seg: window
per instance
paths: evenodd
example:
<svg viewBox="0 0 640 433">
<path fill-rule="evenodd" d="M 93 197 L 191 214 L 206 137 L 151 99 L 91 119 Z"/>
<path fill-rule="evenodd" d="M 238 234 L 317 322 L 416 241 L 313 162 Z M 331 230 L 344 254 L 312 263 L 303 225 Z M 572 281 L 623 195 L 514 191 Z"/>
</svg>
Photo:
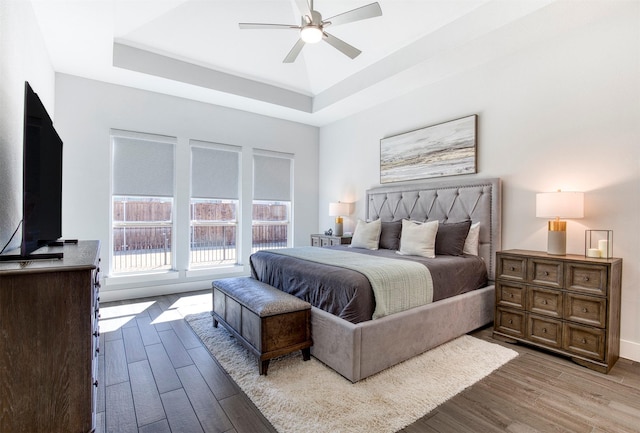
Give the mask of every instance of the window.
<svg viewBox="0 0 640 433">
<path fill-rule="evenodd" d="M 291 192 L 293 165 L 293 155 L 262 151 L 255 151 L 253 163 L 253 199 L 252 232 L 252 251 L 269 248 L 284 248 L 291 245 Z"/>
<path fill-rule="evenodd" d="M 112 233 L 111 266 L 113 274 L 138 273 L 171 269 L 173 261 L 173 215 L 175 138 L 117 130 L 112 130 L 112 177 L 113 181 L 112 198 Z"/>
<path fill-rule="evenodd" d="M 207 267 L 235 264 L 238 262 L 238 224 L 240 147 L 194 141 L 192 139 L 191 144 L 190 254 L 190 268 Z"/>
</svg>

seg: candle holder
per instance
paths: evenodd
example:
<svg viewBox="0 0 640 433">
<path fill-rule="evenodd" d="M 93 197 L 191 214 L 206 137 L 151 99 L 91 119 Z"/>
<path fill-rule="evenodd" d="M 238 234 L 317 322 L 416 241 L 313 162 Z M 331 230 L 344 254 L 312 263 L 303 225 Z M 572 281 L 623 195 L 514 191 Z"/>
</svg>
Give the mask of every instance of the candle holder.
<svg viewBox="0 0 640 433">
<path fill-rule="evenodd" d="M 613 230 L 585 230 L 585 256 L 593 258 L 603 258 L 608 259 L 613 257 Z"/>
</svg>

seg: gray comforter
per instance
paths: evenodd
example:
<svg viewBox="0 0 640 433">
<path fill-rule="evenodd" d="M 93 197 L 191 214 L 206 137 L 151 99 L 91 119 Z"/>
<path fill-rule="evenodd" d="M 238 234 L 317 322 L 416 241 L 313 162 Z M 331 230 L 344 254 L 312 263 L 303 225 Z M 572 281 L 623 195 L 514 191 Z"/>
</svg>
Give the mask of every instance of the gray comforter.
<svg viewBox="0 0 640 433">
<path fill-rule="evenodd" d="M 323 310 L 354 323 L 371 320 L 375 307 L 375 299 L 369 280 L 362 273 L 349 269 L 309 261 L 265 251 L 259 251 L 251 255 L 250 262 L 252 276 L 261 281 L 300 298 Z M 434 259 L 412 256 L 399 256 L 395 251 L 382 249 L 374 251 L 339 246 L 329 248 L 364 254 L 368 254 L 402 260 L 410 260 L 424 264 L 430 271 L 434 285 L 433 302 L 486 286 L 487 282 L 486 264 L 477 256 L 438 256 Z"/>
</svg>

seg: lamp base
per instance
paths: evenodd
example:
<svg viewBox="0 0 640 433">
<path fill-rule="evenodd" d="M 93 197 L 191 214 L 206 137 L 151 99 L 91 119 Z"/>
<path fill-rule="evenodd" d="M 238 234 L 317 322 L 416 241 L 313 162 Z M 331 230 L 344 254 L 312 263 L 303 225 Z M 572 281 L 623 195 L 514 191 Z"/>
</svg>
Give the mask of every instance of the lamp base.
<svg viewBox="0 0 640 433">
<path fill-rule="evenodd" d="M 343 218 L 341 217 L 337 217 L 335 220 L 334 236 L 342 236 L 343 234 Z"/>
<path fill-rule="evenodd" d="M 566 255 L 566 231 L 555 231 L 551 230 L 553 231 L 548 231 L 548 244 L 547 253 L 551 255 Z"/>
</svg>

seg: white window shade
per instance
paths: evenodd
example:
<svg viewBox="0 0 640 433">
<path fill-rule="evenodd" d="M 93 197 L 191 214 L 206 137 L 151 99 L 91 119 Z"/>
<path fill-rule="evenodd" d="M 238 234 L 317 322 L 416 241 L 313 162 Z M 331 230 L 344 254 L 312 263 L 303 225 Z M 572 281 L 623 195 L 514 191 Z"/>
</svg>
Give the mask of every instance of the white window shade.
<svg viewBox="0 0 640 433">
<path fill-rule="evenodd" d="M 291 201 L 291 177 L 292 161 L 290 157 L 285 157 L 261 155 L 254 155 L 254 174 L 253 178 L 254 196 L 254 200 L 278 201 Z"/>
<path fill-rule="evenodd" d="M 200 147 L 192 146 L 191 151 L 192 183 L 191 197 L 196 198 L 219 199 L 239 199 L 239 151 L 231 147 L 227 149 Z"/>
<path fill-rule="evenodd" d="M 113 147 L 113 195 L 162 196 L 174 196 L 174 156 L 176 140 L 171 138 L 146 134 L 139 134 L 127 132 L 112 133 Z"/>
</svg>

